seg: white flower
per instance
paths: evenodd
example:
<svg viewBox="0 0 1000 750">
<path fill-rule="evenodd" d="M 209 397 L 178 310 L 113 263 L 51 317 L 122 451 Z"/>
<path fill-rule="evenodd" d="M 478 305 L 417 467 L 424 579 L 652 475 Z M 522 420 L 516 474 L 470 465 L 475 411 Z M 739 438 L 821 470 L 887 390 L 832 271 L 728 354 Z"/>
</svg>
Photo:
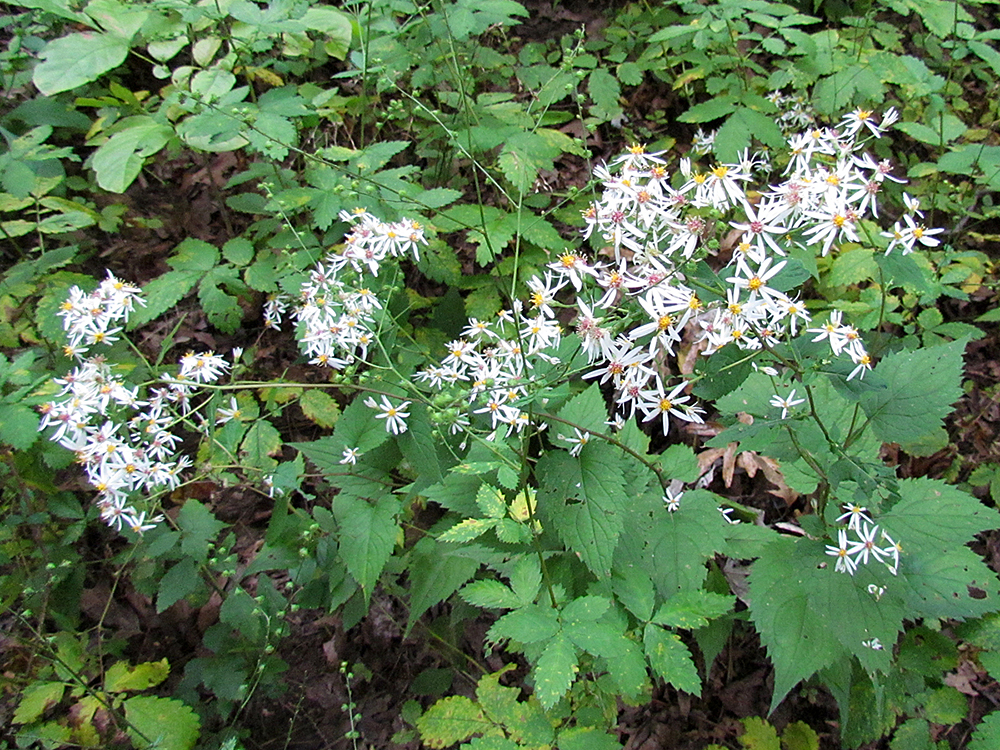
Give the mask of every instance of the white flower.
<svg viewBox="0 0 1000 750">
<path fill-rule="evenodd" d="M 239 420 L 241 416 L 241 412 L 238 406 L 236 397 L 230 397 L 230 408 L 217 408 L 216 419 L 216 425 L 221 425 L 233 419 Z"/>
<path fill-rule="evenodd" d="M 684 493 L 681 491 L 676 493 L 668 489 L 663 497 L 663 501 L 667 510 L 672 513 L 677 511 L 680 507 L 680 503 Z"/>
<path fill-rule="evenodd" d="M 846 504 L 842 506 L 846 512 L 836 518 L 837 522 L 842 522 L 846 519 L 848 522 L 847 528 L 860 533 L 861 522 L 873 523 L 872 519 L 867 515 L 867 508 L 854 504 L 848 505 Z"/>
<path fill-rule="evenodd" d="M 370 408 L 378 409 L 382 412 L 375 417 L 386 420 L 386 430 L 394 435 L 398 435 L 406 432 L 408 428 L 405 419 L 409 416 L 409 412 L 403 411 L 410 405 L 411 401 L 406 401 L 395 407 L 384 394 L 381 398 L 381 404 L 377 403 L 372 397 L 368 397 L 363 403 Z"/>
<path fill-rule="evenodd" d="M 359 448 L 355 447 L 348 447 L 343 450 L 342 455 L 342 459 L 338 462 L 341 464 L 348 464 L 352 465 L 356 464 L 359 454 Z"/>
<path fill-rule="evenodd" d="M 770 403 L 773 407 L 782 409 L 781 419 L 787 418 L 788 410 L 797 405 L 805 402 L 804 398 L 795 399 L 796 389 L 792 389 L 787 397 L 783 398 L 778 395 L 772 396 Z"/>
<path fill-rule="evenodd" d="M 857 569 L 857 563 L 850 555 L 847 537 L 847 530 L 842 528 L 838 530 L 838 545 L 826 545 L 826 554 L 837 557 L 835 569 L 838 572 L 842 572 L 854 575 Z"/>
<path fill-rule="evenodd" d="M 578 428 L 574 428 L 574 436 L 567 437 L 561 434 L 556 437 L 573 445 L 569 452 L 574 457 L 579 455 L 584 445 L 588 443 L 591 437 L 589 432 L 582 432 Z"/>
</svg>

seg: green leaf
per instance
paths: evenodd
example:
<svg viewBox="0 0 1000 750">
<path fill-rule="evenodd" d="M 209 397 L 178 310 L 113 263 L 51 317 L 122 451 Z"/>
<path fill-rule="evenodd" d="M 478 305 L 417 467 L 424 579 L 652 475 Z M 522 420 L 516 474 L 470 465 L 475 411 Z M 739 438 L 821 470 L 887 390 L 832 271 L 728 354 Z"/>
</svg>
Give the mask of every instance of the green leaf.
<svg viewBox="0 0 1000 750">
<path fill-rule="evenodd" d="M 702 123 L 718 119 L 731 114 L 734 110 L 735 98 L 727 95 L 714 98 L 691 107 L 677 118 L 682 122 Z"/>
<path fill-rule="evenodd" d="M 677 689 L 698 696 L 702 690 L 701 681 L 689 650 L 676 633 L 671 633 L 652 623 L 648 623 L 643 630 L 643 643 L 647 657 L 655 673 Z"/>
<path fill-rule="evenodd" d="M 130 315 L 127 330 L 134 330 L 145 325 L 175 307 L 193 288 L 202 275 L 200 271 L 176 270 L 167 273 L 149 282 L 143 289 L 143 295 L 146 301 L 146 305 L 137 309 Z"/>
<path fill-rule="evenodd" d="M 741 720 L 744 726 L 744 732 L 739 738 L 740 744 L 747 750 L 781 750 L 776 728 L 764 719 L 756 717 L 749 717 Z"/>
<path fill-rule="evenodd" d="M 497 525 L 497 519 L 480 519 L 472 518 L 470 519 L 465 519 L 439 535 L 438 539 L 442 542 L 449 543 L 465 543 L 474 540 Z"/>
<path fill-rule="evenodd" d="M 942 421 L 951 411 L 951 405 L 962 396 L 961 380 L 965 339 L 951 343 L 909 352 L 903 351 L 890 354 L 879 363 L 874 372 L 878 376 L 867 383 L 871 389 L 861 394 L 861 405 L 870 420 L 870 424 L 876 436 L 882 441 L 898 443 L 906 449 L 909 445 L 914 447 L 940 430 Z"/>
<path fill-rule="evenodd" d="M 172 256 L 167 262 L 174 269 L 180 271 L 195 271 L 206 273 L 210 271 L 218 264 L 220 256 L 219 250 L 209 243 L 202 240 L 188 238 L 177 245 Z"/>
<path fill-rule="evenodd" d="M 900 560 L 901 579 L 906 585 L 905 595 L 908 607 L 914 616 L 966 618 L 998 609 L 997 581 L 978 557 L 965 546 L 976 533 L 1000 527 L 1000 514 L 957 488 L 929 478 L 901 480 L 900 488 L 901 501 L 880 518 L 882 525 L 903 548 Z M 984 594 L 970 595 L 969 586 L 979 588 Z"/>
<path fill-rule="evenodd" d="M 547 640 L 554 637 L 560 631 L 560 626 L 557 614 L 552 608 L 536 604 L 532 604 L 510 612 L 499 619 L 489 630 L 487 636 L 489 641 L 496 642 L 507 639 L 520 643 L 534 643 Z"/>
<path fill-rule="evenodd" d="M 653 619 L 657 624 L 688 629 L 697 629 L 708 625 L 709 621 L 728 613 L 735 605 L 735 598 L 700 590 L 694 591 L 683 591 L 671 597 L 660 608 Z"/>
<path fill-rule="evenodd" d="M 782 750 L 819 750 L 820 746 L 819 737 L 815 730 L 802 721 L 796 721 L 786 726 L 782 734 Z"/>
<path fill-rule="evenodd" d="M 79 87 L 86 83 L 97 80 L 102 74 L 122 64 L 127 56 L 129 49 L 129 40 L 114 33 L 83 32 L 71 34 L 49 42 L 40 54 L 44 60 L 35 67 L 32 80 L 41 93 L 48 96 Z"/>
<path fill-rule="evenodd" d="M 158 122 L 149 116 L 136 116 L 126 118 L 115 125 L 116 132 L 93 155 L 91 164 L 95 171 L 97 182 L 100 187 L 113 193 L 123 193 L 139 174 L 147 157 L 161 150 L 173 136 L 173 130 L 169 125 Z"/>
<path fill-rule="evenodd" d="M 568 638 L 579 648 L 595 656 L 602 657 L 613 663 L 623 652 L 628 642 L 620 628 L 606 623 L 588 622 L 578 622 L 565 623 L 562 632 Z"/>
<path fill-rule="evenodd" d="M 1000 747 L 1000 711 L 994 711 L 983 718 L 973 731 L 972 738 L 968 746 L 967 750 L 993 750 L 997 747 Z"/>
<path fill-rule="evenodd" d="M 623 111 L 619 101 L 621 94 L 620 86 L 616 78 L 604 67 L 596 67 L 590 74 L 588 81 L 588 88 L 593 104 L 590 109 L 592 114 L 603 121 L 612 121 L 621 116 Z"/>
<path fill-rule="evenodd" d="M 38 437 L 39 417 L 30 407 L 21 404 L 0 403 L 0 439 L 17 450 L 26 450 L 34 444 Z"/>
<path fill-rule="evenodd" d="M 209 542 L 213 541 L 225 525 L 214 517 L 208 508 L 193 498 L 189 498 L 184 503 L 177 517 L 177 524 L 181 532 L 181 548 L 184 554 L 190 557 L 196 562 L 204 562 L 208 554 Z"/>
<path fill-rule="evenodd" d="M 132 690 L 138 691 L 147 689 L 160 684 L 166 679 L 170 672 L 168 659 L 164 658 L 160 661 L 142 663 L 133 667 L 125 661 L 117 661 L 109 667 L 105 674 L 104 681 L 104 689 L 110 692 L 122 692 Z"/>
<path fill-rule="evenodd" d="M 460 595 L 467 602 L 477 607 L 489 609 L 515 609 L 523 604 L 519 597 L 509 588 L 498 581 L 492 580 L 473 581 L 463 588 Z"/>
<path fill-rule="evenodd" d="M 127 732 L 136 748 L 157 748 L 157 750 L 192 750 L 200 734 L 200 720 L 197 714 L 187 705 L 180 700 L 150 696 L 136 696 L 126 699 L 123 703 L 128 723 Z"/>
<path fill-rule="evenodd" d="M 156 604 L 156 613 L 161 613 L 182 598 L 188 595 L 198 588 L 202 583 L 195 560 L 189 557 L 183 557 L 166 572 L 161 579 L 158 589 Z"/>
<path fill-rule="evenodd" d="M 645 572 L 638 568 L 630 567 L 616 567 L 614 576 L 612 580 L 612 588 L 617 598 L 641 622 L 645 622 L 651 619 L 655 602 L 655 590 L 651 579 Z"/>
<path fill-rule="evenodd" d="M 562 750 L 620 750 L 622 746 L 619 740 L 614 736 L 605 732 L 595 726 L 577 726 L 560 731 L 558 739 L 558 747 Z"/>
<path fill-rule="evenodd" d="M 278 463 L 271 457 L 279 454 L 283 444 L 279 431 L 265 418 L 255 421 L 248 431 L 241 445 L 241 450 L 246 465 L 272 471 Z"/>
<path fill-rule="evenodd" d="M 222 285 L 239 284 L 236 268 L 227 266 L 215 268 L 208 272 L 199 285 L 198 292 L 199 301 L 210 322 L 225 333 L 233 333 L 239 328 L 243 317 L 243 311 L 237 298 L 225 292 Z"/>
<path fill-rule="evenodd" d="M 341 462 L 345 448 L 356 448 L 362 455 L 380 446 L 389 436 L 382 421 L 373 418 L 374 411 L 363 404 L 363 399 L 355 398 L 343 412 L 339 418 L 333 435 L 308 443 L 291 443 L 292 446 L 302 451 L 309 460 L 313 462 L 320 471 L 326 475 L 338 474 L 344 471 L 344 466 Z"/>
<path fill-rule="evenodd" d="M 302 395 L 299 402 L 304 414 L 319 427 L 330 428 L 336 424 L 340 414 L 340 410 L 336 401 L 327 393 L 318 389 L 308 389 Z"/>
<path fill-rule="evenodd" d="M 477 703 L 464 696 L 451 696 L 435 702 L 417 721 L 417 728 L 423 743 L 432 748 L 441 749 L 468 739 L 473 735 L 487 730 L 491 726 Z"/>
<path fill-rule="evenodd" d="M 66 685 L 60 682 L 46 682 L 36 681 L 28 685 L 21 693 L 20 700 L 11 720 L 16 724 L 23 724 L 35 722 L 44 713 L 46 709 L 59 703 L 66 689 Z"/>
<path fill-rule="evenodd" d="M 242 267 L 250 264 L 254 257 L 255 253 L 253 243 L 248 239 L 244 237 L 234 237 L 225 243 L 222 249 L 222 255 L 226 260 L 234 265 Z"/>
<path fill-rule="evenodd" d="M 740 151 L 749 147 L 754 139 L 775 150 L 785 147 L 785 139 L 773 116 L 743 107 L 737 107 L 718 130 L 714 141 L 713 150 L 720 161 L 727 163 L 736 163 Z"/>
<path fill-rule="evenodd" d="M 551 423 L 550 430 L 565 432 L 572 431 L 570 425 L 584 431 L 604 432 L 607 409 L 598 383 L 593 383 L 584 391 L 576 395 L 560 409 L 557 415 L 561 421 Z"/>
<path fill-rule="evenodd" d="M 598 596 L 584 596 L 573 600 L 562 609 L 561 618 L 564 623 L 592 623 L 605 614 L 610 607 L 610 603 L 606 598 Z"/>
<path fill-rule="evenodd" d="M 479 489 L 476 496 L 476 502 L 481 512 L 486 516 L 490 518 L 497 519 L 504 518 L 507 514 L 507 505 L 500 491 L 493 487 L 487 484 L 483 484 Z"/>
<path fill-rule="evenodd" d="M 562 698 L 569 689 L 578 671 L 577 652 L 575 647 L 566 635 L 559 633 L 547 644 L 535 665 L 533 672 L 535 684 L 535 696 L 544 709 L 549 710 Z"/>
<path fill-rule="evenodd" d="M 401 502 L 393 496 L 384 496 L 372 502 L 343 493 L 334 498 L 333 511 L 341 530 L 340 555 L 348 570 L 361 587 L 367 603 L 385 565 L 392 553 L 399 527 L 397 517 Z"/>
<path fill-rule="evenodd" d="M 540 564 L 536 557 L 527 554 L 517 561 L 509 575 L 511 588 L 519 600 L 519 606 L 531 604 L 537 598 L 542 582 L 542 574 Z"/>
<path fill-rule="evenodd" d="M 576 553 L 597 577 L 610 576 L 612 558 L 624 526 L 621 513 L 627 498 L 619 457 L 602 446 L 591 443 L 584 447 L 578 459 L 581 477 L 578 502 L 567 504 L 553 516 L 552 522 L 563 541 L 572 552 Z"/>
</svg>

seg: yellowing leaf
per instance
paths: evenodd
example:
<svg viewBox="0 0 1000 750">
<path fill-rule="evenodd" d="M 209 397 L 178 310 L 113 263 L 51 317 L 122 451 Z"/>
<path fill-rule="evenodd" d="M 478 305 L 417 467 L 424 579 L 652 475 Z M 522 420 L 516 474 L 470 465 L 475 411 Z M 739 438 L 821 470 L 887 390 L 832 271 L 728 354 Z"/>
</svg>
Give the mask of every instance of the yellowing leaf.
<svg viewBox="0 0 1000 750">
<path fill-rule="evenodd" d="M 437 702 L 417 720 L 417 728 L 423 743 L 429 747 L 440 749 L 471 738 L 475 734 L 483 732 L 490 726 L 480 707 L 467 697 L 461 696 L 452 696 Z"/>
<path fill-rule="evenodd" d="M 317 389 L 309 389 L 304 392 L 300 400 L 300 405 L 306 417 L 321 427 L 329 428 L 335 425 L 340 415 L 340 410 L 338 404 L 329 394 Z"/>
</svg>

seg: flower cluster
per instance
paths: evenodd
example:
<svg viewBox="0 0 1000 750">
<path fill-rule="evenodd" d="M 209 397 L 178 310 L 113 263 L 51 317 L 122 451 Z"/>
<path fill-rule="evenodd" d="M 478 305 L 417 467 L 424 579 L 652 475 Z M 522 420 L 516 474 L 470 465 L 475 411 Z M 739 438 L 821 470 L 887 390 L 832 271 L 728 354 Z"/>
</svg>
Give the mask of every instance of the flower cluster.
<svg viewBox="0 0 1000 750">
<path fill-rule="evenodd" d="M 826 545 L 826 555 L 836 557 L 835 571 L 855 575 L 859 565 L 866 565 L 871 559 L 884 564 L 893 575 L 897 575 L 899 566 L 899 557 L 903 547 L 875 524 L 867 514 L 867 508 L 856 505 L 844 505 L 845 512 L 836 519 L 840 522 L 847 520 L 847 526 L 838 530 L 838 541 L 836 545 Z M 853 532 L 856 538 L 848 539 L 848 532 Z M 882 591 L 877 591 L 877 597 L 881 597 Z M 880 541 L 885 546 L 879 546 L 876 540 Z"/>
<path fill-rule="evenodd" d="M 164 377 L 159 385 L 141 393 L 138 386 L 128 385 L 102 357 L 91 356 L 53 383 L 61 387 L 55 399 L 42 405 L 40 429 L 55 428 L 50 439 L 76 453 L 91 485 L 98 490 L 97 504 L 103 520 L 117 530 L 127 527 L 140 534 L 162 521 L 162 516 L 148 517 L 149 510 L 139 510 L 132 503 L 138 497 L 148 497 L 179 486 L 181 474 L 193 462 L 186 456 L 177 454 L 181 438 L 172 430 L 183 416 L 191 414 L 198 385 L 217 381 L 230 367 L 222 357 L 213 353 L 197 354 L 191 352 L 181 357 L 178 375 Z M 61 311 L 70 342 L 65 351 L 79 359 L 87 346 L 112 343 L 136 305 L 144 304 L 137 288 L 109 276 L 90 296 L 73 286 Z"/>
<path fill-rule="evenodd" d="M 377 277 L 382 263 L 388 257 L 419 256 L 419 246 L 427 243 L 421 225 L 411 219 L 388 224 L 363 211 L 353 212 L 341 212 L 341 218 L 353 224 L 341 251 L 331 253 L 311 270 L 308 281 L 301 286 L 298 297 L 294 302 L 293 314 L 300 327 L 298 338 L 311 363 L 341 369 L 358 358 L 365 359 L 370 345 L 374 342 L 375 315 L 383 306 L 371 289 L 363 284 L 364 273 Z M 284 295 L 273 295 L 264 309 L 265 325 L 278 329 L 291 301 Z"/>
<path fill-rule="evenodd" d="M 122 281 L 109 272 L 107 278 L 91 293 L 85 293 L 79 286 L 72 287 L 68 298 L 60 307 L 58 314 L 62 318 L 68 341 L 64 349 L 65 354 L 80 359 L 94 345 L 111 344 L 118 340 L 128 316 L 137 306 L 146 305 L 139 295 L 140 288 Z"/>
<path fill-rule="evenodd" d="M 559 364 L 556 354 L 562 338 L 562 330 L 551 305 L 566 282 L 556 282 L 550 274 L 543 278 L 535 277 L 528 282 L 532 292 L 529 313 L 519 301 L 511 309 L 503 310 L 493 322 L 470 319 L 460 338 L 446 344 L 447 353 L 440 363 L 416 372 L 415 379 L 439 391 L 461 389 L 467 404 L 466 412 L 453 415 L 451 430 L 457 432 L 469 426 L 476 415 L 484 415 L 489 421 L 492 438 L 501 431 L 506 435 L 520 431 L 531 422 L 525 407 L 534 371 L 541 366 Z"/>
</svg>

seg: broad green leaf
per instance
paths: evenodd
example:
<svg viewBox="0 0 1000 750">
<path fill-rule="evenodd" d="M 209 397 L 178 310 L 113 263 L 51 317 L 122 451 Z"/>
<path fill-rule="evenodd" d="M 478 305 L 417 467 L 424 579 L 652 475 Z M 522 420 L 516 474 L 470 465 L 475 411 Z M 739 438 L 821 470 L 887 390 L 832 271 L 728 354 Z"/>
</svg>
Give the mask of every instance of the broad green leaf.
<svg viewBox="0 0 1000 750">
<path fill-rule="evenodd" d="M 1000 711 L 993 711 L 982 719 L 973 732 L 971 741 L 968 746 L 968 750 L 993 750 L 997 747 L 1000 747 Z"/>
<path fill-rule="evenodd" d="M 272 456 L 276 456 L 281 450 L 283 443 L 279 432 L 267 419 L 259 419 L 253 423 L 244 438 L 241 449 L 246 465 L 267 470 L 275 469 L 277 463 Z"/>
<path fill-rule="evenodd" d="M 593 383 L 587 389 L 576 395 L 560 409 L 557 415 L 561 421 L 553 421 L 550 428 L 552 431 L 572 434 L 573 426 L 583 431 L 604 432 L 606 428 L 605 423 L 607 409 L 598 383 Z"/>
<path fill-rule="evenodd" d="M 44 60 L 35 67 L 32 80 L 41 93 L 47 96 L 74 89 L 95 80 L 105 73 L 123 63 L 129 52 L 129 40 L 117 34 L 107 33 L 84 32 L 70 34 L 49 42 L 40 54 Z"/>
<path fill-rule="evenodd" d="M 183 557 L 167 571 L 160 580 L 156 602 L 157 613 L 161 613 L 182 598 L 188 595 L 198 588 L 202 583 L 195 560 L 189 557 Z"/>
<path fill-rule="evenodd" d="M 593 726 L 576 726 L 559 732 L 558 747 L 562 750 L 620 750 L 622 744 L 616 737 Z"/>
<path fill-rule="evenodd" d="M 174 269 L 180 271 L 195 271 L 206 273 L 212 270 L 219 263 L 220 255 L 219 250 L 209 243 L 198 239 L 188 238 L 177 245 L 172 256 L 167 262 Z"/>
<path fill-rule="evenodd" d="M 418 720 L 416 725 L 422 742 L 430 748 L 442 749 L 459 742 L 465 741 L 473 735 L 487 730 L 491 726 L 482 710 L 475 702 L 464 696 L 451 696 L 435 702 Z"/>
<path fill-rule="evenodd" d="M 744 727 L 744 732 L 739 738 L 740 743 L 745 750 L 782 750 L 775 727 L 764 719 L 756 717 L 749 717 L 742 720 Z"/>
<path fill-rule="evenodd" d="M 11 720 L 16 724 L 23 724 L 35 722 L 44 712 L 48 708 L 60 702 L 67 686 L 61 682 L 50 682 L 34 681 L 21 691 L 20 700 Z"/>
<path fill-rule="evenodd" d="M 560 626 L 557 614 L 552 608 L 537 604 L 532 604 L 510 612 L 499 619 L 489 630 L 487 636 L 490 641 L 497 642 L 505 639 L 521 643 L 535 643 L 547 640 L 554 637 L 560 631 Z"/>
<path fill-rule="evenodd" d="M 499 490 L 487 484 L 483 484 L 479 489 L 476 496 L 476 502 L 481 512 L 489 518 L 499 519 L 506 517 L 508 509 L 503 497 Z"/>
<path fill-rule="evenodd" d="M 796 721 L 786 726 L 782 733 L 782 750 L 819 750 L 820 746 L 819 737 L 817 733 L 809 725 L 802 721 Z"/>
<path fill-rule="evenodd" d="M 622 567 L 616 566 L 612 583 L 613 590 L 618 600 L 641 622 L 645 622 L 651 619 L 655 602 L 655 591 L 651 578 L 641 569 L 631 566 Z"/>
<path fill-rule="evenodd" d="M 731 96 L 719 96 L 691 107 L 677 118 L 683 122 L 702 123 L 714 120 L 730 115 L 734 111 L 735 98 Z"/>
<path fill-rule="evenodd" d="M 18 450 L 26 450 L 38 439 L 39 418 L 37 413 L 27 406 L 20 404 L 0 403 L 0 440 Z"/>
<path fill-rule="evenodd" d="M 735 604 L 735 598 L 700 590 L 694 591 L 683 591 L 672 596 L 660 608 L 653 619 L 657 624 L 686 629 L 697 629 L 705 626 L 712 620 L 729 612 Z"/>
<path fill-rule="evenodd" d="M 122 692 L 130 690 L 144 690 L 162 683 L 170 673 L 170 664 L 164 657 L 161 661 L 141 663 L 133 667 L 125 661 L 117 661 L 109 667 L 105 674 L 104 683 L 104 689 L 110 692 Z"/>
<path fill-rule="evenodd" d="M 339 406 L 333 397 L 324 391 L 317 389 L 308 389 L 303 394 L 299 402 L 304 414 L 312 421 L 321 427 L 330 428 L 336 424 L 340 414 Z"/>
<path fill-rule="evenodd" d="M 718 159 L 723 162 L 732 164 L 738 162 L 739 152 L 751 146 L 751 140 L 755 139 L 771 149 L 779 149 L 785 147 L 785 139 L 773 116 L 743 107 L 737 107 L 718 130 L 714 142 L 713 149 Z"/>
<path fill-rule="evenodd" d="M 477 686 L 476 695 L 483 709 L 491 720 L 504 728 L 511 738 L 517 742 L 515 748 L 543 746 L 552 744 L 554 731 L 551 723 L 536 701 L 519 701 L 520 688 L 514 687 L 504 687 L 499 684 L 499 679 L 506 670 L 482 677 Z"/>
<path fill-rule="evenodd" d="M 226 242 L 222 249 L 222 254 L 225 259 L 236 266 L 246 266 L 254 259 L 255 252 L 253 243 L 249 239 L 242 237 L 235 237 Z"/>
<path fill-rule="evenodd" d="M 559 633 L 549 641 L 535 665 L 533 672 L 535 684 L 535 696 L 544 709 L 549 710 L 562 698 L 569 689 L 579 669 L 577 662 L 577 650 L 566 635 Z"/>
<path fill-rule="evenodd" d="M 125 119 L 116 124 L 116 131 L 93 155 L 91 164 L 95 171 L 98 185 L 111 193 L 124 193 L 126 189 L 136 178 L 141 170 L 146 158 L 162 149 L 173 136 L 173 129 L 166 124 L 158 122 L 149 116 L 133 116 Z"/>
<path fill-rule="evenodd" d="M 610 607 L 610 602 L 606 598 L 592 595 L 576 598 L 564 607 L 561 613 L 561 619 L 565 624 L 574 623 L 584 624 L 594 622 L 606 613 Z"/>
<path fill-rule="evenodd" d="M 564 624 L 562 633 L 572 641 L 575 646 L 595 656 L 602 657 L 612 662 L 622 654 L 628 641 L 621 629 L 607 623 L 577 621 Z"/>
<path fill-rule="evenodd" d="M 861 404 L 877 437 L 884 442 L 899 442 L 904 448 L 918 444 L 923 439 L 940 430 L 943 418 L 951 412 L 951 405 L 962 395 L 961 380 L 965 339 L 951 343 L 909 352 L 903 351 L 887 355 L 876 367 L 870 389 L 861 394 Z"/>
<path fill-rule="evenodd" d="M 239 283 L 236 269 L 229 266 L 221 266 L 213 269 L 203 278 L 198 288 L 198 295 L 199 301 L 211 324 L 225 333 L 234 333 L 240 326 L 243 316 L 243 311 L 238 298 L 226 292 L 223 287 Z"/>
<path fill-rule="evenodd" d="M 150 696 L 136 696 L 126 699 L 123 703 L 128 724 L 127 732 L 136 748 L 157 748 L 157 750 L 192 750 L 200 734 L 200 720 L 197 714 L 187 705 L 180 700 Z"/>
<path fill-rule="evenodd" d="M 380 446 L 389 436 L 382 421 L 373 418 L 374 414 L 373 410 L 366 406 L 361 398 L 355 398 L 338 419 L 334 434 L 309 443 L 291 443 L 300 450 L 325 474 L 337 474 L 345 471 L 345 467 L 341 462 L 343 458 L 343 451 L 348 448 L 356 448 L 362 455 Z"/>
<path fill-rule="evenodd" d="M 581 480 L 578 501 L 571 501 L 552 515 L 552 523 L 568 548 L 579 556 L 596 576 L 603 577 L 610 575 L 612 559 L 624 526 L 621 512 L 627 500 L 620 457 L 603 446 L 592 443 L 585 446 L 578 459 Z"/>
<path fill-rule="evenodd" d="M 146 306 L 138 308 L 130 315 L 127 330 L 134 330 L 150 322 L 170 310 L 193 289 L 195 285 L 202 275 L 199 271 L 184 271 L 170 271 L 151 281 L 143 288 L 143 295 L 146 301 Z"/>
<path fill-rule="evenodd" d="M 542 573 L 538 559 L 533 555 L 525 555 L 519 560 L 515 564 L 509 575 L 510 586 L 519 601 L 518 606 L 531 604 L 537 598 L 542 582 Z"/>
<path fill-rule="evenodd" d="M 385 565 L 392 553 L 398 531 L 397 515 L 401 501 L 387 493 L 373 503 L 346 493 L 342 493 L 334 499 L 333 511 L 341 530 L 340 555 L 348 570 L 361 587 L 367 602 Z"/>
<path fill-rule="evenodd" d="M 643 630 L 643 641 L 647 657 L 655 673 L 677 689 L 698 696 L 701 691 L 701 681 L 689 650 L 676 633 L 668 632 L 661 627 L 649 622 Z"/>
<path fill-rule="evenodd" d="M 181 548 L 185 555 L 189 556 L 196 562 L 203 562 L 207 557 L 209 545 L 226 525 L 218 521 L 207 507 L 195 499 L 190 498 L 185 501 L 177 517 L 177 524 L 181 532 Z"/>
</svg>

